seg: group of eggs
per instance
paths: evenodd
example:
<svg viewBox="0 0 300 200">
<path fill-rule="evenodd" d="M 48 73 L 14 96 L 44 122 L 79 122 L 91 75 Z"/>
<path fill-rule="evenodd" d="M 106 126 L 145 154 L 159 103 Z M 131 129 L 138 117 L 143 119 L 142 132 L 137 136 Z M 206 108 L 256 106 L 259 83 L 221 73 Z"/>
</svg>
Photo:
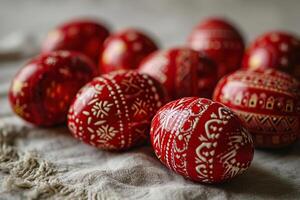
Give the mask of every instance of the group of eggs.
<svg viewBox="0 0 300 200">
<path fill-rule="evenodd" d="M 239 32 L 230 22 L 220 18 L 210 18 L 201 22 L 192 32 L 185 46 L 161 50 L 147 34 L 137 29 L 128 29 L 111 34 L 105 25 L 93 19 L 83 19 L 67 22 L 50 32 L 43 44 L 41 54 L 27 63 L 14 77 L 9 92 L 9 99 L 14 112 L 26 121 L 39 126 L 51 126 L 67 122 L 70 132 L 77 138 L 93 146 L 107 150 L 125 150 L 143 143 L 150 137 L 156 156 L 169 168 L 185 177 L 198 182 L 209 183 L 224 182 L 242 173 L 250 166 L 254 152 L 254 146 L 266 148 L 281 147 L 292 143 L 298 138 L 300 104 L 299 99 L 300 57 L 300 44 L 297 36 L 284 32 L 269 32 L 256 39 L 245 52 L 244 40 Z"/>
</svg>

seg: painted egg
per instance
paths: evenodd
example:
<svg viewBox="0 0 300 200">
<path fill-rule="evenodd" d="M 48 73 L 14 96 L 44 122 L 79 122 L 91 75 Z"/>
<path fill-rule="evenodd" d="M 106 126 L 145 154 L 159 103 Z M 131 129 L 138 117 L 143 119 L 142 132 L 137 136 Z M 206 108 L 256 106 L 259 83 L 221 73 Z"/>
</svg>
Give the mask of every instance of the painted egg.
<svg viewBox="0 0 300 200">
<path fill-rule="evenodd" d="M 121 31 L 110 36 L 105 43 L 103 53 L 101 58 L 99 62 L 99 68 L 102 73 L 108 73 L 116 70 L 125 69 L 136 69 L 141 62 L 143 58 L 144 58 L 151 53 L 157 50 L 157 46 L 151 38 L 141 31 L 134 29 L 128 29 Z"/>
<path fill-rule="evenodd" d="M 96 78 L 80 90 L 76 98 L 70 108 L 68 116 L 68 125 L 71 132 L 75 137 L 89 144 L 102 149 L 109 150 L 124 150 L 143 143 L 148 138 L 147 134 L 150 128 L 151 119 L 164 101 L 164 94 L 162 86 L 154 79 L 147 75 L 143 75 L 133 71 L 117 71 Z"/>
<path fill-rule="evenodd" d="M 78 19 L 76 20 L 69 21 L 62 24 L 50 32 L 44 41 L 42 47 L 42 52 L 45 53 L 52 51 L 59 50 L 67 50 L 78 51 L 84 54 L 93 60 L 97 64 L 99 60 L 99 56 L 102 51 L 104 41 L 109 35 L 109 31 L 107 27 L 102 23 L 96 20 L 92 19 Z"/>
<path fill-rule="evenodd" d="M 216 83 L 215 72 L 216 74 L 216 69 L 213 64 L 206 59 L 199 57 L 199 53 L 189 48 L 181 47 L 179 48 L 174 48 L 164 51 L 159 51 L 152 53 L 149 57 L 145 58 L 139 67 L 139 71 L 142 73 L 148 74 L 157 80 L 162 83 L 171 99 L 172 100 L 187 96 L 196 96 L 207 97 L 211 96 L 214 87 Z"/>
<path fill-rule="evenodd" d="M 243 173 L 250 165 L 253 158 L 254 149 L 251 135 L 247 131 L 238 117 L 228 108 L 219 103 L 204 98 L 192 97 L 187 97 L 170 102 L 162 107 L 153 118 L 150 131 L 151 141 L 156 155 L 162 163 L 172 170 L 181 175 L 196 182 L 207 183 L 217 183 L 226 181 Z"/>
<path fill-rule="evenodd" d="M 197 68 L 199 64 L 199 57 L 197 52 L 187 48 L 175 48 L 165 51 L 161 51 L 155 52 L 149 56 L 145 59 L 143 61 L 139 67 L 139 71 L 142 73 L 148 74 L 163 84 L 167 92 L 171 99 L 175 99 L 186 96 L 193 96 L 197 94 Z"/>
<path fill-rule="evenodd" d="M 210 59 L 202 55 L 200 55 L 199 58 L 199 64 L 197 68 L 197 94 L 196 96 L 204 98 L 211 98 L 215 87 L 218 81 L 218 79 L 216 75 L 218 72 L 216 63 Z"/>
<path fill-rule="evenodd" d="M 47 54 L 41 55 L 33 59 L 29 62 L 18 72 L 14 78 L 9 91 L 9 98 L 13 111 L 22 118 L 27 121 L 36 125 L 47 126 L 59 124 L 65 121 L 66 119 L 69 106 L 79 89 L 90 80 L 97 75 L 97 68 L 89 58 L 79 53 L 67 51 L 57 51 Z"/>
<path fill-rule="evenodd" d="M 258 147 L 268 148 L 285 146 L 295 141 L 300 128 L 299 123 L 300 108 L 299 99 L 299 82 L 287 74 L 274 70 L 266 70 L 262 72 L 246 71 L 238 71 L 220 80 L 215 90 L 213 99 L 222 103 L 230 108 L 237 113 L 244 122 L 253 137 L 255 145 Z"/>
<path fill-rule="evenodd" d="M 271 68 L 280 70 L 286 72 L 295 76 L 300 80 L 300 43 L 297 37 L 289 33 L 282 32 L 276 31 L 266 33 L 259 37 L 251 44 L 244 57 L 243 62 L 243 68 L 249 70 L 262 70 Z"/>
<path fill-rule="evenodd" d="M 232 23 L 224 19 L 218 18 L 208 18 L 197 25 L 194 29 L 190 35 L 188 39 L 188 45 L 193 49 L 202 53 L 207 57 L 213 60 L 217 64 L 218 68 L 218 77 L 220 78 L 226 74 L 232 72 L 236 70 L 240 67 L 244 51 L 244 42 L 242 36 Z"/>
</svg>

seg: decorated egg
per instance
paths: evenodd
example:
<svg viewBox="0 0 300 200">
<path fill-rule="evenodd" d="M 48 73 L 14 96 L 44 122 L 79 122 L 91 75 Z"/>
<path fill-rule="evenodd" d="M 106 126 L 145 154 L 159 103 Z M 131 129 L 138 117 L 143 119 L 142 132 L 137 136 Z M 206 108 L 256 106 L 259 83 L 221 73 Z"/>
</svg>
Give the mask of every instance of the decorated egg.
<svg viewBox="0 0 300 200">
<path fill-rule="evenodd" d="M 47 126 L 58 124 L 64 122 L 66 119 L 69 106 L 77 92 L 81 87 L 95 76 L 97 75 L 97 68 L 89 58 L 79 53 L 67 51 L 57 51 L 47 54 L 41 55 L 31 60 L 17 73 L 12 82 L 9 92 L 9 98 L 13 111 L 22 118 L 27 121 L 36 125 Z"/>
<path fill-rule="evenodd" d="M 192 97 L 186 97 L 168 103 L 158 110 L 152 121 L 150 133 L 152 145 L 156 155 L 162 163 L 175 172 L 191 180 L 203 183 L 217 183 L 229 180 L 243 173 L 250 165 L 253 158 L 254 150 L 251 136 L 240 120 L 230 109 L 219 103 L 204 98 Z"/>
<path fill-rule="evenodd" d="M 103 73 L 107 73 L 111 72 L 115 70 L 124 69 L 136 69 L 142 60 L 144 58 L 151 53 L 157 50 L 157 46 L 151 38 L 141 31 L 134 29 L 127 29 L 116 33 L 110 36 L 105 43 L 103 53 L 100 59 L 99 64 L 100 71 Z"/>
<path fill-rule="evenodd" d="M 154 79 L 147 75 L 142 75 L 134 71 L 116 71 L 96 78 L 83 87 L 78 93 L 76 98 L 70 108 L 68 116 L 68 125 L 71 132 L 74 136 L 84 142 L 99 148 L 107 150 L 124 150 L 143 143 L 147 138 L 148 132 L 150 128 L 151 119 L 159 108 L 164 102 L 165 95 L 162 86 Z"/>
<path fill-rule="evenodd" d="M 237 113 L 244 122 L 253 137 L 255 145 L 258 147 L 269 148 L 281 147 L 290 144 L 296 140 L 299 130 L 299 115 L 300 110 L 299 99 L 299 82 L 287 74 L 274 70 L 266 70 L 258 72 L 250 71 L 238 71 L 230 75 L 223 78 L 218 84 L 215 90 L 213 99 L 222 103 L 230 108 Z"/>
<path fill-rule="evenodd" d="M 193 49 L 203 54 L 207 57 L 213 60 L 217 64 L 218 70 L 217 74 L 219 78 L 226 74 L 234 71 L 240 67 L 242 59 L 244 52 L 244 43 L 243 39 L 241 35 L 237 29 L 232 23 L 224 19 L 218 18 L 208 18 L 197 25 L 194 29 L 190 35 L 188 39 L 188 45 Z"/>
<path fill-rule="evenodd" d="M 140 65 L 139 70 L 142 73 L 148 74 L 163 84 L 167 91 L 171 99 L 175 99 L 186 96 L 192 96 L 197 94 L 197 68 L 199 64 L 199 57 L 197 52 L 187 48 L 175 48 L 165 51 L 161 51 L 155 52 L 146 58 Z"/>
<path fill-rule="evenodd" d="M 217 66 L 215 62 L 208 58 L 200 55 L 199 60 L 200 58 L 200 62 L 197 68 L 197 96 L 211 99 L 215 87 L 218 82 L 219 79 L 217 77 Z"/>
<path fill-rule="evenodd" d="M 300 42 L 296 36 L 285 32 L 274 31 L 266 33 L 259 37 L 251 44 L 244 57 L 243 62 L 243 68 L 249 70 L 262 70 L 271 68 L 280 70 L 286 72 L 295 76 L 300 80 Z"/>
<path fill-rule="evenodd" d="M 200 58 L 199 53 L 189 48 L 183 47 L 174 48 L 164 51 L 158 51 L 153 53 L 142 61 L 141 65 L 139 67 L 139 72 L 148 74 L 157 80 L 162 83 L 169 95 L 171 100 L 172 100 L 187 96 L 196 96 L 207 97 L 211 95 L 214 87 L 216 83 L 215 75 L 213 71 L 215 70 L 214 65 L 204 58 Z"/>
<path fill-rule="evenodd" d="M 69 50 L 78 51 L 84 54 L 93 60 L 97 64 L 99 59 L 99 55 L 101 54 L 103 46 L 104 41 L 109 35 L 109 31 L 107 27 L 102 23 L 94 19 L 79 19 L 75 20 L 72 20 L 64 23 L 57 27 L 49 33 L 43 43 L 42 48 L 42 52 L 45 53 L 52 51 L 59 50 Z"/>
</svg>

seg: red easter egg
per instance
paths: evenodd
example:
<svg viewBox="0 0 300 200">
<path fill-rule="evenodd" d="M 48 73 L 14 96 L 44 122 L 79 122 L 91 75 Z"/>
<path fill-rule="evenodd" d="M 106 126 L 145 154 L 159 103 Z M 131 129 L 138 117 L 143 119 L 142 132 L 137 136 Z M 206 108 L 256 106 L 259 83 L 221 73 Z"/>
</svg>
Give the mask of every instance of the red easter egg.
<svg viewBox="0 0 300 200">
<path fill-rule="evenodd" d="M 151 141 L 156 155 L 162 163 L 175 172 L 191 180 L 204 183 L 217 183 L 226 181 L 244 172 L 250 165 L 253 158 L 254 150 L 251 136 L 243 126 L 240 120 L 231 110 L 219 103 L 204 98 L 190 97 L 186 97 L 171 102 L 162 107 L 153 118 L 150 131 Z"/>
<path fill-rule="evenodd" d="M 199 53 L 189 48 L 183 47 L 178 48 L 174 48 L 164 51 L 158 51 L 153 53 L 143 60 L 143 61 L 139 67 L 139 71 L 142 73 L 148 74 L 157 80 L 162 83 L 169 95 L 171 100 L 172 100 L 187 96 L 196 96 L 207 97 L 211 96 L 214 87 L 216 83 L 215 72 L 216 74 L 216 69 L 212 62 L 205 58 L 199 57 Z"/>
<path fill-rule="evenodd" d="M 258 72 L 250 71 L 239 71 L 227 76 L 220 80 L 215 90 L 213 99 L 222 103 L 230 108 L 237 113 L 244 122 L 246 126 L 252 135 L 256 146 L 265 148 L 280 147 L 288 145 L 295 141 L 300 128 L 299 123 L 300 108 L 299 99 L 299 82 L 288 74 L 275 70 L 267 70 Z"/>
<path fill-rule="evenodd" d="M 44 41 L 42 48 L 42 52 L 45 53 L 52 51 L 59 50 L 67 50 L 78 51 L 84 54 L 89 57 L 97 64 L 99 59 L 99 55 L 101 54 L 103 46 L 104 41 L 109 35 L 109 31 L 107 27 L 99 21 L 91 19 L 78 19 L 76 20 L 69 21 L 62 24 L 50 32 Z"/>
<path fill-rule="evenodd" d="M 166 51 L 159 51 L 155 52 L 149 56 L 145 59 L 143 61 L 139 67 L 139 71 L 142 73 L 148 74 L 157 80 L 164 85 L 168 94 L 172 100 L 175 99 L 186 96 L 190 96 L 197 95 L 197 68 L 199 64 L 199 56 L 197 52 L 187 48 L 174 48 Z"/>
<path fill-rule="evenodd" d="M 274 31 L 266 33 L 259 37 L 251 44 L 244 57 L 243 62 L 243 68 L 249 70 L 262 70 L 271 68 L 280 70 L 296 76 L 299 80 L 300 76 L 300 42 L 296 36 L 285 32 Z"/>
<path fill-rule="evenodd" d="M 89 144 L 105 150 L 124 150 L 140 144 L 146 140 L 152 118 L 164 101 L 164 93 L 160 84 L 154 79 L 147 75 L 142 75 L 133 71 L 117 71 L 96 78 L 80 90 L 76 98 L 70 108 L 68 116 L 68 125 L 71 132 L 75 137 Z"/>
<path fill-rule="evenodd" d="M 9 98 L 13 111 L 25 120 L 36 125 L 47 126 L 58 124 L 64 122 L 66 119 L 69 106 L 77 92 L 81 87 L 95 76 L 97 75 L 97 68 L 91 60 L 82 54 L 68 51 L 57 51 L 41 55 L 33 59 L 29 62 L 17 73 L 12 82 L 9 92 Z"/>
<path fill-rule="evenodd" d="M 238 30 L 233 26 L 231 22 L 225 20 L 220 18 L 209 18 L 202 22 L 197 25 L 194 29 L 190 35 L 188 39 L 188 43 L 189 47 L 202 53 L 207 57 L 213 60 L 217 64 L 218 68 L 218 78 L 219 78 L 226 74 L 234 71 L 240 68 L 241 63 L 244 51 L 244 42 L 242 37 Z"/>
<path fill-rule="evenodd" d="M 134 29 L 127 29 L 116 33 L 110 36 L 106 41 L 104 45 L 104 50 L 99 62 L 99 68 L 102 73 L 108 73 L 116 70 L 123 69 L 136 69 L 142 60 L 144 58 L 151 53 L 157 50 L 157 46 L 153 40 L 148 36 L 144 33 L 138 30 Z"/>
<path fill-rule="evenodd" d="M 218 68 L 215 62 L 208 58 L 200 55 L 200 62 L 197 69 L 197 96 L 211 99 L 215 87 L 218 82 L 217 73 Z"/>
</svg>

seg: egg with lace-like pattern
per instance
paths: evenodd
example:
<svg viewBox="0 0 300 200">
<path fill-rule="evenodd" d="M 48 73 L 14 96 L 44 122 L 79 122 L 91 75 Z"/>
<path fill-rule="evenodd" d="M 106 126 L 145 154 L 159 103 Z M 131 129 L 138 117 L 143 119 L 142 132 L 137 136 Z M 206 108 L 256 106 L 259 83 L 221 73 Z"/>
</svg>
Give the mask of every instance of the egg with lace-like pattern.
<svg viewBox="0 0 300 200">
<path fill-rule="evenodd" d="M 117 70 L 130 70 L 137 69 L 142 60 L 151 53 L 157 50 L 158 48 L 154 40 L 143 31 L 131 28 L 117 32 L 113 34 L 105 41 L 104 46 L 103 52 L 100 58 L 99 65 L 99 69 L 101 73 L 108 73 Z"/>
<path fill-rule="evenodd" d="M 78 94 L 70 108 L 68 116 L 68 126 L 73 136 L 95 147 L 106 150 L 125 150 L 138 145 L 146 141 L 150 127 L 150 123 L 152 118 L 158 109 L 164 102 L 165 95 L 162 86 L 154 79 L 147 75 L 143 75 L 133 71 L 116 71 L 96 78 L 83 87 Z"/>
<path fill-rule="evenodd" d="M 40 55 L 32 59 L 23 67 L 19 71 L 15 76 L 12 82 L 9 92 L 9 98 L 13 111 L 23 119 L 36 125 L 43 126 L 50 126 L 62 123 L 66 120 L 68 109 L 78 90 L 86 83 L 98 74 L 97 66 L 87 57 L 81 53 L 68 51 L 55 51 L 49 53 Z"/>
<path fill-rule="evenodd" d="M 243 69 L 248 70 L 254 71 L 258 71 L 268 69 L 276 69 L 290 74 L 294 76 L 300 80 L 300 42 L 298 37 L 290 33 L 285 32 L 281 31 L 272 31 L 264 34 L 255 39 L 250 45 L 244 56 L 243 61 Z"/>
<path fill-rule="evenodd" d="M 98 64 L 99 58 L 101 54 L 103 48 L 103 44 L 105 40 L 109 35 L 109 31 L 105 24 L 100 21 L 96 19 L 86 18 L 77 18 L 79 19 L 74 19 L 63 23 L 49 32 L 42 45 L 42 52 L 45 53 L 58 50 L 67 50 L 76 51 L 80 52 L 84 54 L 94 61 L 95 64 Z"/>
<path fill-rule="evenodd" d="M 228 108 L 219 103 L 204 98 L 192 97 L 186 97 L 168 103 L 161 108 L 153 118 L 150 132 L 151 142 L 158 159 L 170 169 L 183 176 L 194 181 L 204 183 L 220 183 L 231 179 L 243 173 L 250 165 L 253 158 L 254 150 L 252 138 L 238 117 Z"/>
<path fill-rule="evenodd" d="M 237 71 L 221 79 L 217 85 L 214 92 L 213 99 L 222 103 L 230 108 L 239 115 L 252 135 L 256 147 L 267 148 L 277 148 L 287 146 L 294 142 L 299 134 L 300 122 L 300 105 L 299 96 L 300 98 L 299 82 L 294 78 L 288 74 L 272 69 L 261 71 Z"/>
<path fill-rule="evenodd" d="M 222 18 L 215 17 L 211 17 L 206 19 L 198 24 L 193 30 L 189 36 L 188 41 L 188 46 L 193 49 L 199 52 L 208 58 L 214 61 L 217 65 L 217 77 L 215 78 L 220 78 L 227 74 L 232 72 L 240 68 L 244 52 L 245 44 L 242 35 L 239 31 L 237 27 L 233 25 L 233 23 L 226 19 Z"/>
<path fill-rule="evenodd" d="M 165 88 L 168 93 L 169 98 L 172 100 L 187 96 L 192 96 L 211 97 L 214 87 L 217 83 L 217 79 L 215 78 L 216 68 L 215 64 L 210 60 L 199 55 L 199 53 L 187 47 L 175 47 L 177 48 L 172 48 L 162 51 L 157 51 L 153 53 L 144 59 L 137 70 L 142 73 L 148 74 L 159 81 Z"/>
</svg>

